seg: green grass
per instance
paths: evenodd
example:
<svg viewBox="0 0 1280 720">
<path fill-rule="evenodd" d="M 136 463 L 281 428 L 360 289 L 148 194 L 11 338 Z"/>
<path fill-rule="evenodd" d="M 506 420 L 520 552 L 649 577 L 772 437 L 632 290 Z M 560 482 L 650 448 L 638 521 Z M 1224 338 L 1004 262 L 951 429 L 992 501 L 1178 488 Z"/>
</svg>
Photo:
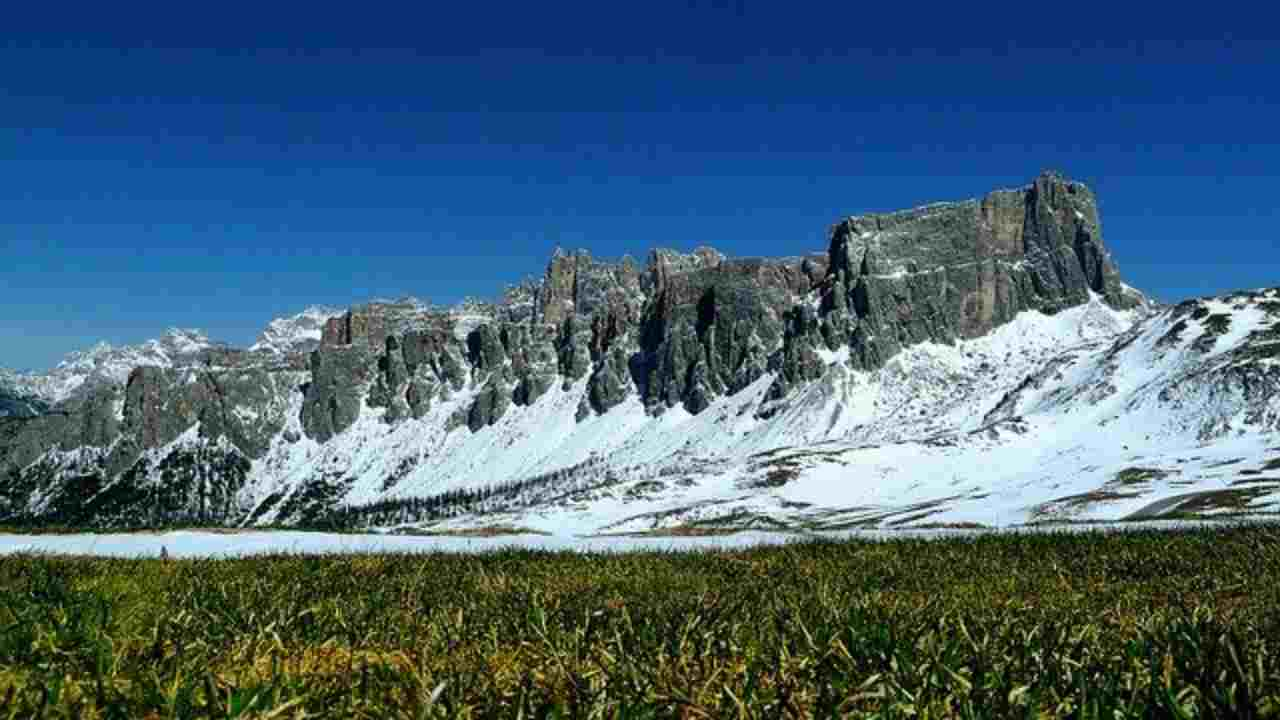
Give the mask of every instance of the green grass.
<svg viewBox="0 0 1280 720">
<path fill-rule="evenodd" d="M 384 555 L 181 561 L 12 557 L 0 559 L 0 718 L 339 717 L 395 718 L 494 717 L 915 717 L 1248 718 L 1280 715 L 1280 526 L 1251 526 L 1184 531 L 985 536 L 964 539 L 810 543 L 723 553 L 592 555 L 515 551 L 478 555 Z"/>
</svg>

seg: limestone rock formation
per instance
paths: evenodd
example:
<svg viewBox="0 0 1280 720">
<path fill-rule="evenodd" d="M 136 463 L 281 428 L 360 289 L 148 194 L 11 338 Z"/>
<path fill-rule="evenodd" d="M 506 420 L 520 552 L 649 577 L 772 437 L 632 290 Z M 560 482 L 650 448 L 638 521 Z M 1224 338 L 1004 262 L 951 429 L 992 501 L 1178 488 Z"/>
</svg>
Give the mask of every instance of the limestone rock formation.
<svg viewBox="0 0 1280 720">
<path fill-rule="evenodd" d="M 776 414 L 799 389 L 821 378 L 838 357 L 852 370 L 875 371 L 907 347 L 926 342 L 946 344 L 985 335 L 1028 309 L 1052 314 L 1099 297 L 1117 310 L 1138 302 L 1123 284 L 1103 240 L 1095 199 L 1088 187 L 1047 172 L 1023 189 L 996 191 L 980 199 L 848 218 L 833 226 L 826 251 L 784 259 L 732 258 L 705 246 L 690 253 L 654 249 L 644 268 L 627 256 L 615 262 L 597 260 L 584 251 L 554 253 L 542 279 L 510 287 L 500 301 L 437 309 L 412 300 L 368 303 L 337 314 L 320 308 L 272 325 L 252 353 L 212 344 L 202 337 L 183 336 L 183 364 L 133 367 L 126 379 L 103 382 L 58 405 L 4 425 L 0 444 L 0 518 L 48 517 L 46 497 L 70 477 L 94 478 L 81 487 L 115 488 L 108 523 L 139 518 L 146 493 L 126 491 L 128 482 L 168 488 L 180 477 L 204 483 L 216 500 L 198 515 L 226 519 L 272 517 L 284 507 L 322 507 L 356 481 L 331 462 L 300 481 L 317 496 L 244 496 L 251 462 L 259 473 L 296 460 L 287 449 L 305 437 L 322 450 L 367 417 L 391 427 L 411 423 L 446 446 L 452 433 L 485 433 L 510 415 L 576 392 L 571 413 L 575 423 L 611 413 L 629 401 L 655 417 L 677 407 L 695 415 L 769 377 L 766 402 L 755 410 L 762 419 Z M 211 463 L 236 477 L 223 483 L 191 468 Z M 201 459 L 194 464 L 156 457 L 176 450 Z M 171 488 L 160 493 L 170 499 L 187 496 Z M 0 398 L 1 408 L 18 407 L 13 398 Z"/>
<path fill-rule="evenodd" d="M 868 368 L 882 362 L 903 347 L 924 341 L 945 342 L 981 336 L 1025 310 L 1053 311 L 1087 302 L 1090 291 L 1101 295 L 1114 307 L 1126 307 L 1133 301 L 1124 294 L 1117 270 L 1103 244 L 1095 199 L 1086 187 L 1054 173 L 1043 173 L 1028 189 L 996 191 L 980 200 L 934 205 L 902 212 L 848 218 L 833 229 L 828 272 L 829 290 L 822 301 L 825 312 L 833 314 L 837 337 L 849 336 L 855 356 Z"/>
</svg>

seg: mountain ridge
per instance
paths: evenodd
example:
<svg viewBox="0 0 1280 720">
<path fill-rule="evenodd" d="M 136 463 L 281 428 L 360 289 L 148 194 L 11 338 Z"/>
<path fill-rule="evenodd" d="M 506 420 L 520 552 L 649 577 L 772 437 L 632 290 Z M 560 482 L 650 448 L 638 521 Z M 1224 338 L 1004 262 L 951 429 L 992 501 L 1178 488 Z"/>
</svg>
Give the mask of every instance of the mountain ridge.
<svg viewBox="0 0 1280 720">
<path fill-rule="evenodd" d="M 315 307 L 278 326 L 251 348 L 203 347 L 187 365 L 135 367 L 123 382 L 106 382 L 61 404 L 61 413 L 12 422 L 0 441 L 0 520 L 111 526 L 184 522 L 223 524 L 465 525 L 486 518 L 553 531 L 630 530 L 681 524 L 821 526 L 974 516 L 963 495 L 937 493 L 944 447 L 961 448 L 949 464 L 979 476 L 982 457 L 1005 455 L 1030 435 L 1044 454 L 1057 443 L 1045 418 L 1076 429 L 1082 447 L 1107 439 L 1081 419 L 1122 395 L 1133 405 L 1115 418 L 1158 404 L 1161 454 L 1183 442 L 1223 442 L 1226 407 L 1252 418 L 1239 431 L 1257 445 L 1276 427 L 1271 339 L 1275 295 L 1264 293 L 1163 309 L 1124 284 L 1102 237 L 1096 202 L 1088 187 L 1046 172 L 1022 190 L 998 190 L 978 199 L 848 217 L 833 225 L 827 251 L 789 258 L 730 258 L 708 247 L 688 253 L 654 249 L 643 267 L 629 256 L 606 263 L 583 251 L 554 253 L 541 279 L 512 286 L 500 300 L 439 308 L 408 300 L 359 304 L 340 314 Z M 1188 391 L 1169 386 L 1156 400 L 1126 387 L 1107 363 L 1119 359 L 1134 378 L 1154 367 L 1171 376 L 1197 367 L 1194 385 L 1220 394 L 1213 404 L 1196 395 L 1203 418 L 1184 419 Z M 849 490 L 830 474 L 865 457 L 897 458 L 893 465 L 916 473 L 872 470 L 880 480 L 862 510 L 833 507 Z M 1155 493 L 1103 490 L 1120 469 L 1085 466 L 1066 472 L 1116 502 Z M 1081 373 L 1057 404 L 1036 393 L 1069 371 Z M 981 521 L 1006 525 L 1040 516 L 1026 503 Z M 1038 484 L 1022 479 L 1013 497 L 1050 503 Z M 1237 365 L 1210 364 L 1222 342 Z M 1120 346 L 1129 336 L 1143 339 L 1141 358 Z M 1145 339 L 1156 327 L 1171 338 L 1159 347 Z M 1270 497 L 1256 485 L 1249 503 Z"/>
</svg>

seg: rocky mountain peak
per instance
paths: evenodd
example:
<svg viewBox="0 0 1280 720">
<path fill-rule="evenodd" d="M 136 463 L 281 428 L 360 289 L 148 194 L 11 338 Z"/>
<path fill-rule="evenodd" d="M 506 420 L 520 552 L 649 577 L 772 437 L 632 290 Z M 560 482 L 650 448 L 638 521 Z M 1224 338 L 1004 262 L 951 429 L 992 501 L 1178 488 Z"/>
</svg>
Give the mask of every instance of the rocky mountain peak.
<svg viewBox="0 0 1280 720">
<path fill-rule="evenodd" d="M 121 385 L 133 369 L 140 366 L 167 368 L 178 367 L 202 362 L 208 353 L 223 351 L 229 348 L 225 344 L 213 341 L 200 329 L 169 328 L 161 337 L 130 345 L 115 346 L 105 342 L 100 342 L 87 349 L 69 353 L 57 366 L 45 373 L 25 373 L 16 375 L 13 384 L 23 393 L 48 405 L 56 405 L 82 395 L 99 386 Z"/>
<path fill-rule="evenodd" d="M 328 320 L 341 314 L 340 310 L 322 306 L 312 306 L 294 315 L 273 319 L 259 336 L 254 344 L 248 349 L 252 352 L 261 352 L 277 355 L 312 351 L 319 345 L 324 325 Z"/>
<path fill-rule="evenodd" d="M 180 356 L 191 356 L 215 346 L 226 345 L 223 343 L 212 341 L 204 331 L 198 329 L 169 327 L 161 337 L 148 343 L 165 351 Z"/>
</svg>

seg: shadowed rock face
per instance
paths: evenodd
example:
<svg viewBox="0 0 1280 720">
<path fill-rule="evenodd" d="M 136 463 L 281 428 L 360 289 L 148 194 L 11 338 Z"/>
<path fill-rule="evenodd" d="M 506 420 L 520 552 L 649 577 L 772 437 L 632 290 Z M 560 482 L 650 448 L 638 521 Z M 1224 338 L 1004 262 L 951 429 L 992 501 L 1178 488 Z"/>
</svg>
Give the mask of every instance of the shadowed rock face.
<svg viewBox="0 0 1280 720">
<path fill-rule="evenodd" d="M 358 418 L 372 373 L 371 361 L 373 356 L 362 344 L 317 350 L 311 354 L 311 380 L 306 386 L 302 411 L 302 425 L 309 436 L 323 443 L 346 429 Z"/>
<path fill-rule="evenodd" d="M 1046 172 L 1025 189 L 996 191 L 980 199 L 849 218 L 833 226 L 827 252 L 799 258 L 733 259 L 707 247 L 688 254 L 655 249 L 644 268 L 629 258 L 603 263 L 583 251 L 554 254 L 541 281 L 510 288 L 502 301 L 443 310 L 408 302 L 363 304 L 325 322 L 318 350 L 267 360 L 226 347 L 200 355 L 199 363 L 180 369 L 136 368 L 122 387 L 103 385 L 55 413 L 8 424 L 0 442 L 0 484 L 21 487 L 23 471 L 51 450 L 104 449 L 92 469 L 102 484 L 129 471 L 137 477 L 144 452 L 166 446 L 198 424 L 198 437 L 241 476 L 244 463 L 263 456 L 275 438 L 284 436 L 290 395 L 301 392 L 300 427 L 309 438 L 324 444 L 351 427 L 367 408 L 382 409 L 385 423 L 428 418 L 439 402 L 460 398 L 464 404 L 440 423 L 450 432 L 482 432 L 514 409 L 533 404 L 554 388 L 586 383 L 577 419 L 608 412 L 633 397 L 655 414 L 680 405 L 692 414 L 772 373 L 771 400 L 779 400 L 826 372 L 825 354 L 846 350 L 854 368 L 875 369 L 908 345 L 979 337 L 1028 309 L 1052 312 L 1086 302 L 1094 292 L 1117 308 L 1131 303 L 1102 239 L 1095 199 L 1085 186 Z M 219 513 L 235 514 L 225 503 L 236 483 L 219 485 Z M 23 501 L 11 491 L 7 512 L 0 499 L 0 517 Z"/>
<path fill-rule="evenodd" d="M 980 200 L 931 206 L 897 213 L 851 217 L 833 228 L 830 256 L 829 286 L 822 307 L 832 318 L 837 341 L 848 338 L 854 352 L 869 367 L 885 360 L 903 347 L 923 341 L 944 342 L 980 336 L 1029 309 L 1051 312 L 1086 302 L 1093 291 L 1117 308 L 1129 305 L 1117 271 L 1103 243 L 1094 196 L 1085 186 L 1046 172 L 1027 189 L 995 192 Z"/>
<path fill-rule="evenodd" d="M 713 263 L 690 262 L 691 269 L 675 274 L 655 265 L 655 296 L 645 305 L 639 361 L 641 393 L 647 405 L 656 409 L 682 404 L 691 412 L 699 412 L 718 396 L 739 391 L 768 372 L 769 358 L 782 345 L 786 331 L 786 316 L 809 290 L 812 281 L 802 270 L 803 260 L 723 260 Z"/>
</svg>

